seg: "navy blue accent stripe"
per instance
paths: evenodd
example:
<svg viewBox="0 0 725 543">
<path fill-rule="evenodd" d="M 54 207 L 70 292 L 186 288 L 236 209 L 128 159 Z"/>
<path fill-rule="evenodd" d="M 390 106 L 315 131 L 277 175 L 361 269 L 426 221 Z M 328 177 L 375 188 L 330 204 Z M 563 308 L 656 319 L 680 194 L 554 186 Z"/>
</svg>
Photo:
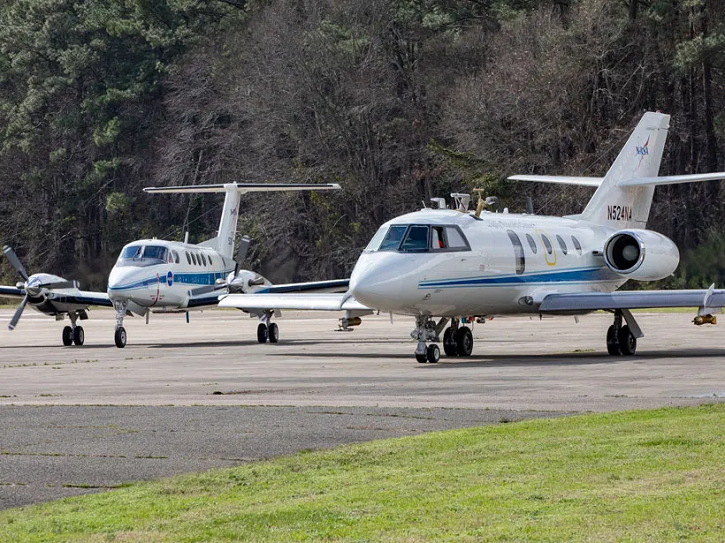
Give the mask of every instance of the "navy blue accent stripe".
<svg viewBox="0 0 725 543">
<path fill-rule="evenodd" d="M 619 279 L 618 275 L 605 267 L 598 267 L 594 268 L 572 269 L 567 270 L 543 272 L 517 275 L 491 276 L 484 276 L 445 280 L 438 280 L 420 281 L 418 289 L 435 288 L 478 287 L 508 285 L 525 284 L 574 283 L 579 283 L 597 281 L 609 281 Z"/>
</svg>

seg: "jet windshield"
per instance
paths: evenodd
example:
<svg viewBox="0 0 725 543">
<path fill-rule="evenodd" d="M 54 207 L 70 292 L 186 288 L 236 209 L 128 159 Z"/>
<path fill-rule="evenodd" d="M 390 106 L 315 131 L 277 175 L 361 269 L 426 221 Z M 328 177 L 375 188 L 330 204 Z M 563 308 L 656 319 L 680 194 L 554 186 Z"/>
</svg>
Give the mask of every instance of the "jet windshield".
<svg viewBox="0 0 725 543">
<path fill-rule="evenodd" d="M 169 261 L 169 253 L 167 248 L 163 246 L 149 245 L 131 245 L 124 248 L 119 257 L 117 265 L 146 266 L 164 263 Z"/>
<path fill-rule="evenodd" d="M 365 252 L 389 251 L 406 252 L 452 251 L 468 251 L 470 247 L 463 233 L 458 226 L 450 225 L 393 225 L 381 227 L 366 248 Z"/>
</svg>

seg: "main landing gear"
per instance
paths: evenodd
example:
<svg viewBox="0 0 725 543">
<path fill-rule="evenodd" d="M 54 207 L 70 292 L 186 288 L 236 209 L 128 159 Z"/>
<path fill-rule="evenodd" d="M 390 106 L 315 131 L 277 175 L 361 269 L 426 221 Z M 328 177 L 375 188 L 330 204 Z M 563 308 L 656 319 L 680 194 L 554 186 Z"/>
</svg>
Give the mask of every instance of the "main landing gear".
<svg viewBox="0 0 725 543">
<path fill-rule="evenodd" d="M 75 313 L 69 313 L 69 317 L 72 325 L 63 327 L 62 336 L 62 341 L 64 346 L 70 346 L 74 344 L 77 346 L 83 345 L 84 341 L 84 331 L 82 326 L 76 324 L 80 314 L 73 312 Z"/>
<path fill-rule="evenodd" d="M 628 310 L 614 310 L 614 323 L 607 329 L 606 340 L 607 350 L 610 355 L 615 356 L 630 356 L 635 354 L 637 346 L 637 338 L 642 337 L 642 333 L 631 314 Z M 622 325 L 623 315 L 628 324 Z"/>
<path fill-rule="evenodd" d="M 273 322 L 270 322 L 273 313 L 265 313 L 261 318 L 257 330 L 257 339 L 259 343 L 265 343 L 268 341 L 271 343 L 277 343 L 279 340 L 279 328 L 277 324 Z"/>
<path fill-rule="evenodd" d="M 440 358 L 440 349 L 436 343 L 440 342 L 440 333 L 446 326 L 449 320 L 448 318 L 443 318 L 437 323 L 432 319 L 426 316 L 417 316 L 416 321 L 416 329 L 411 332 L 411 337 L 417 340 L 418 344 L 415 353 L 416 360 L 420 363 L 437 363 Z M 470 356 L 473 348 L 473 338 L 471 329 L 466 326 L 459 326 L 460 322 L 458 318 L 452 318 L 450 327 L 445 332 L 443 338 L 443 348 L 446 356 Z M 426 346 L 428 342 L 432 343 Z"/>
<path fill-rule="evenodd" d="M 69 347 L 75 343 L 77 346 L 83 345 L 83 343 L 87 338 L 82 326 L 75 324 L 80 315 L 77 313 L 68 313 L 68 317 L 70 318 L 70 326 L 66 326 L 63 330 L 62 337 L 64 346 Z"/>
</svg>

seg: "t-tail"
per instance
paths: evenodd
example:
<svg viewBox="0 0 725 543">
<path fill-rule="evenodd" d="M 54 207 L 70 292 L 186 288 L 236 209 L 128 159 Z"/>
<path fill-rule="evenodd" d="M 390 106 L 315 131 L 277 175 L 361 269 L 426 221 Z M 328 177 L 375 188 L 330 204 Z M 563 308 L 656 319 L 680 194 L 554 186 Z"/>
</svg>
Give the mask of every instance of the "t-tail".
<svg viewBox="0 0 725 543">
<path fill-rule="evenodd" d="M 669 126 L 670 116 L 656 112 L 646 112 L 641 119 L 604 178 L 590 177 L 523 175 L 510 176 L 511 180 L 530 181 L 598 187 L 582 214 L 570 217 L 620 229 L 631 228 L 645 228 L 648 218 L 656 185 L 660 185 L 725 179 L 725 172 L 686 175 L 658 176 L 659 170 Z"/>
<path fill-rule="evenodd" d="M 231 183 L 229 184 L 197 185 L 164 187 L 150 187 L 144 188 L 144 192 L 155 193 L 196 193 L 225 192 L 225 198 L 218 230 L 217 236 L 201 243 L 200 245 L 212 248 L 225 257 L 232 260 L 234 252 L 234 243 L 238 221 L 240 195 L 250 192 L 291 191 L 306 191 L 339 190 L 341 185 L 335 183 L 325 184 L 313 184 Z"/>
<path fill-rule="evenodd" d="M 580 218 L 595 223 L 611 225 L 621 228 L 644 228 L 648 218 L 654 193 L 655 185 L 631 186 L 626 185 L 627 181 L 644 178 L 655 178 L 658 174 L 669 127 L 670 116 L 660 113 L 646 112 L 642 118 L 610 168 L 593 196 L 588 203 Z"/>
</svg>

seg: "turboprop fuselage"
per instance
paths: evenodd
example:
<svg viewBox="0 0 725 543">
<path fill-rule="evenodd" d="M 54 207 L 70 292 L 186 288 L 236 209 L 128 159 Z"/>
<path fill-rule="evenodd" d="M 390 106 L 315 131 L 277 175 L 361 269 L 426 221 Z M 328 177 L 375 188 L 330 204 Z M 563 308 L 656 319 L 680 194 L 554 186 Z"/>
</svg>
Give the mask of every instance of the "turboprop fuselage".
<svg viewBox="0 0 725 543">
<path fill-rule="evenodd" d="M 484 212 L 477 219 L 474 214 L 444 209 L 425 209 L 395 218 L 383 225 L 360 257 L 351 275 L 350 290 L 359 302 L 385 312 L 452 317 L 463 315 L 476 316 L 536 312 L 541 301 L 546 295 L 561 292 L 612 292 L 627 281 L 627 277 L 615 272 L 606 265 L 602 253 L 604 243 L 617 229 L 567 218 Z"/>
<path fill-rule="evenodd" d="M 111 302 L 129 302 L 139 307 L 156 311 L 171 311 L 202 307 L 206 305 L 216 306 L 218 294 L 210 293 L 197 297 L 191 295 L 190 290 L 197 287 L 214 284 L 234 271 L 235 265 L 234 261 L 221 255 L 212 248 L 176 242 L 154 239 L 136 241 L 125 246 L 109 276 L 107 291 Z"/>
</svg>

